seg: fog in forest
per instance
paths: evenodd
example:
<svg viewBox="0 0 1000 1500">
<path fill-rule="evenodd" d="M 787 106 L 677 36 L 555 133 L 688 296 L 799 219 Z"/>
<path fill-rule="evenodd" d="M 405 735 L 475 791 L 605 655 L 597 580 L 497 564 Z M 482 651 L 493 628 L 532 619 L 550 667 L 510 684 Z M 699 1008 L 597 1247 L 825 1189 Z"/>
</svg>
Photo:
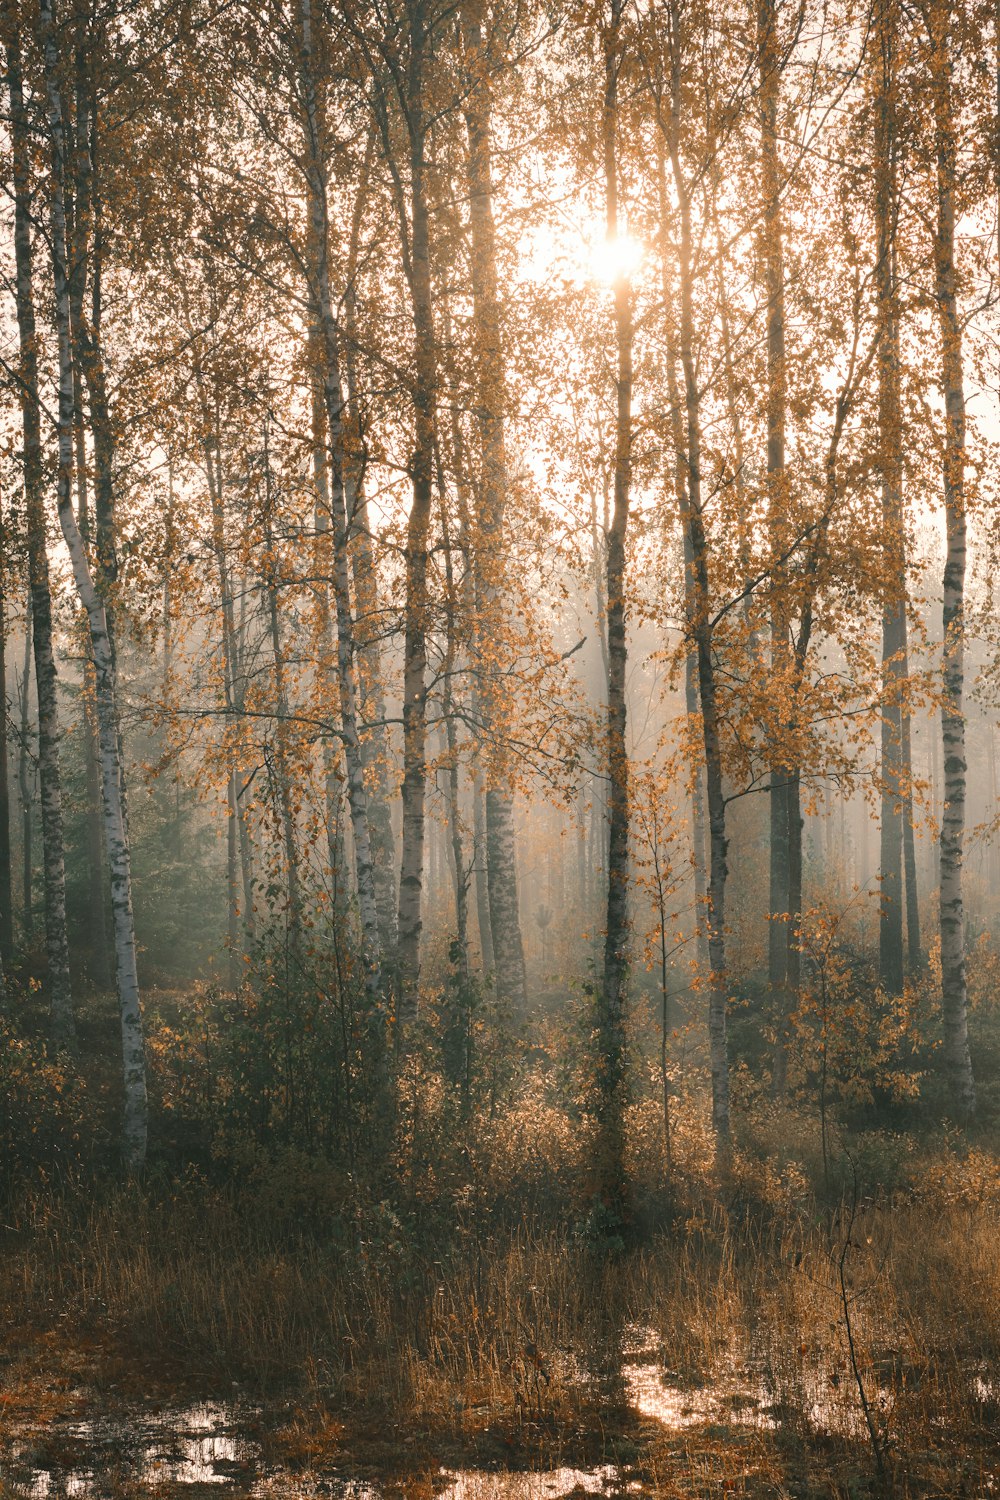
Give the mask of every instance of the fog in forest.
<svg viewBox="0 0 1000 1500">
<path fill-rule="evenodd" d="M 997 458 L 1000 279 L 1000 24 L 995 6 L 952 0 L 268 0 L 4 0 L 0 8 L 0 747 L 0 1496 L 328 1495 L 347 1500 L 539 1500 L 573 1495 L 986 1496 L 1000 1483 L 1000 885 Z"/>
</svg>

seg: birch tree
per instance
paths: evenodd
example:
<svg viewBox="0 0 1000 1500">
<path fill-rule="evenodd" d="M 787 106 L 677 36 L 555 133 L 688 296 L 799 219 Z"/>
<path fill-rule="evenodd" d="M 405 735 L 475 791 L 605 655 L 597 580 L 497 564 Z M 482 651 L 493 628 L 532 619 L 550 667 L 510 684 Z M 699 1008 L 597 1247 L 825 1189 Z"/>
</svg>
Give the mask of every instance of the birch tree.
<svg viewBox="0 0 1000 1500">
<path fill-rule="evenodd" d="M 506 380 L 500 305 L 498 300 L 492 180 L 491 58 L 484 33 L 482 0 L 467 0 L 462 9 L 463 48 L 469 86 L 465 109 L 468 138 L 467 167 L 471 240 L 470 261 L 474 316 L 475 357 L 478 367 L 478 420 L 481 454 L 481 476 L 475 572 L 477 621 L 479 634 L 479 711 L 485 736 L 492 741 L 485 754 L 485 833 L 490 939 L 498 997 L 520 1009 L 526 1002 L 526 978 L 518 902 L 514 824 L 509 770 L 497 741 L 502 730 L 493 638 L 509 598 L 504 577 L 505 490 L 509 482 L 505 430 Z"/>
<path fill-rule="evenodd" d="M 604 1203 L 619 1219 L 623 1211 L 623 1136 L 626 1076 L 625 1028 L 629 963 L 629 760 L 626 733 L 627 616 L 626 549 L 631 492 L 633 352 L 632 291 L 627 271 L 620 266 L 613 282 L 615 338 L 617 359 L 613 513 L 607 536 L 606 566 L 608 667 L 607 682 L 607 746 L 609 822 L 607 899 L 603 981 L 598 1016 L 598 1087 L 601 1140 L 600 1187 Z M 621 0 L 612 0 L 600 30 L 604 69 L 602 136 L 607 242 L 613 255 L 622 232 L 618 151 L 619 86 L 626 50 Z"/>
<path fill-rule="evenodd" d="M 111 898 L 122 1043 L 125 1102 L 122 1152 L 130 1172 L 139 1172 L 145 1163 L 148 1115 L 143 1034 L 132 901 L 131 856 L 125 807 L 118 720 L 115 661 L 105 602 L 96 588 L 72 503 L 74 394 L 66 224 L 63 187 L 66 164 L 62 101 L 60 89 L 59 42 L 51 0 L 42 0 L 40 18 L 45 70 L 48 140 L 51 161 L 50 236 L 58 348 L 58 456 L 57 505 L 62 534 L 69 552 L 77 591 L 87 616 L 95 671 L 106 845 L 111 881 Z"/>
<path fill-rule="evenodd" d="M 20 355 L 19 385 L 21 401 L 31 619 L 38 711 L 38 750 L 45 903 L 46 952 L 50 985 L 53 1041 L 57 1048 L 72 1048 L 75 1044 L 66 914 L 64 838 L 60 761 L 60 732 L 44 503 L 44 481 L 38 351 L 33 275 L 32 224 L 31 136 L 24 91 L 20 37 L 15 16 L 11 15 L 6 43 L 7 72 L 10 101 L 15 210 L 16 299 Z"/>
<path fill-rule="evenodd" d="M 965 652 L 965 584 L 967 560 L 965 379 L 956 246 L 958 199 L 953 14 L 947 0 L 929 0 L 921 13 L 926 35 L 927 60 L 932 111 L 936 189 L 936 218 L 933 243 L 934 287 L 941 344 L 940 382 L 944 400 L 943 489 L 946 526 L 946 552 L 942 599 L 942 734 L 944 801 L 940 837 L 940 890 L 939 905 L 945 1054 L 952 1105 L 961 1117 L 975 1111 L 976 1096 L 969 1049 L 963 873 L 967 761 L 963 703 Z"/>
</svg>

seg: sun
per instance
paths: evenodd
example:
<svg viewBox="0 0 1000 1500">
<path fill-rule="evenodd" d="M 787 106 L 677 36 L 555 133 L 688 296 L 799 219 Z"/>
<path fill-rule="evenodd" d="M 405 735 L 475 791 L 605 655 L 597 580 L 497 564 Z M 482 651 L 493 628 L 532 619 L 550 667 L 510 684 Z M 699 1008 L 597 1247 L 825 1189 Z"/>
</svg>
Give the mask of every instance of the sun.
<svg viewBox="0 0 1000 1500">
<path fill-rule="evenodd" d="M 592 241 L 588 248 L 588 268 L 593 279 L 603 284 L 610 285 L 621 279 L 629 279 L 640 269 L 645 253 L 645 247 L 641 241 L 626 232 L 613 237 L 603 237 Z"/>
<path fill-rule="evenodd" d="M 566 221 L 535 227 L 532 233 L 522 235 L 518 243 L 519 261 L 517 271 L 517 279 L 541 285 L 555 276 L 580 288 L 586 285 L 613 286 L 620 278 L 631 279 L 641 268 L 648 248 L 641 240 L 625 231 L 610 239 L 598 223 L 583 224 Z"/>
</svg>

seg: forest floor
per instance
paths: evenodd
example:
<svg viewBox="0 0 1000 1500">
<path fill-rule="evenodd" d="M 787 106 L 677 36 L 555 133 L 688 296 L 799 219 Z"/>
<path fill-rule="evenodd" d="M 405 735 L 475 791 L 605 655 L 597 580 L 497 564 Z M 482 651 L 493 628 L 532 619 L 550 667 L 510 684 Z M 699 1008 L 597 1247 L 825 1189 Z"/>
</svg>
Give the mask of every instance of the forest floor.
<svg viewBox="0 0 1000 1500">
<path fill-rule="evenodd" d="M 588 1494 L 800 1500 L 891 1495 L 901 1500 L 974 1500 L 1000 1494 L 1000 1147 L 995 1119 L 963 1134 L 912 1111 L 904 1128 L 822 1128 L 814 1110 L 742 1099 L 732 1162 L 722 1178 L 714 1161 L 704 1089 L 692 1064 L 675 1087 L 669 1165 L 659 1098 L 638 1099 L 627 1121 L 634 1222 L 628 1245 L 610 1246 L 594 1222 L 586 1119 L 553 1069 L 524 1072 L 501 1107 L 457 1119 L 432 1072 L 414 1078 L 407 1150 L 375 1192 L 319 1155 L 234 1135 L 229 1094 L 190 1096 L 190 1055 L 177 1039 L 182 1007 L 160 1005 L 149 1032 L 161 1157 L 141 1185 L 121 1183 L 108 1163 L 89 1171 L 64 1165 L 89 1129 L 99 1145 L 113 1140 L 117 1110 L 113 1008 L 108 1003 L 83 1034 L 86 1091 L 20 1042 L 8 1047 L 8 1114 L 0 1123 L 4 1162 L 21 1162 L 20 1189 L 9 1178 L 0 1228 L 0 1500 L 76 1495 L 80 1500 L 323 1495 L 339 1500 L 551 1500 Z M 206 1108 L 215 1109 L 216 1137 L 205 1134 Z"/>
<path fill-rule="evenodd" d="M 400 1495 L 412 1500 L 552 1500 L 568 1494 L 783 1497 L 894 1495 L 944 1500 L 1000 1494 L 1000 1267 L 995 1160 L 983 1151 L 942 1166 L 941 1187 L 815 1214 L 687 1204 L 687 1221 L 608 1261 L 565 1232 L 519 1229 L 404 1259 L 390 1244 L 367 1257 L 345 1256 L 314 1237 L 276 1246 L 240 1213 L 134 1188 L 94 1205 L 53 1196 L 28 1226 L 6 1225 L 0 1278 L 5 1329 L 0 1377 L 0 1496 L 329 1495 L 354 1500 Z"/>
</svg>

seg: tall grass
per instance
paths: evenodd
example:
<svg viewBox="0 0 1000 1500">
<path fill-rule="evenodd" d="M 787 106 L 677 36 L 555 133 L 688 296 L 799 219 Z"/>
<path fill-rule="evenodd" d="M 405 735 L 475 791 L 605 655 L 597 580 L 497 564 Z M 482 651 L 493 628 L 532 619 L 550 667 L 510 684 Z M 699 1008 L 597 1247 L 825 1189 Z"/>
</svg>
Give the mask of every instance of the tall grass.
<svg viewBox="0 0 1000 1500">
<path fill-rule="evenodd" d="M 639 1111 L 633 1120 L 631 1151 L 637 1200 L 654 1227 L 629 1252 L 609 1261 L 587 1239 L 584 1189 L 573 1205 L 564 1158 L 550 1165 L 563 1174 L 557 1213 L 497 1216 L 459 1183 L 432 1208 L 418 1206 L 326 1198 L 316 1164 L 283 1161 L 274 1182 L 258 1173 L 240 1193 L 196 1178 L 141 1188 L 40 1190 L 11 1211 L 0 1266 L 0 1298 L 8 1327 L 34 1328 L 67 1349 L 94 1333 L 127 1350 L 158 1351 L 167 1369 L 205 1387 L 239 1381 L 259 1393 L 290 1390 L 313 1412 L 356 1413 L 468 1442 L 490 1427 L 543 1429 L 554 1453 L 574 1435 L 584 1446 L 605 1429 L 627 1430 L 627 1369 L 640 1347 L 674 1387 L 717 1394 L 714 1420 L 703 1422 L 697 1461 L 690 1431 L 683 1439 L 692 1466 L 711 1465 L 706 1434 L 725 1429 L 746 1461 L 774 1474 L 836 1446 L 857 1465 L 867 1449 L 860 1393 L 868 1400 L 900 1494 L 911 1484 L 984 1486 L 997 1456 L 1000 1392 L 1000 1167 L 987 1150 L 956 1153 L 946 1142 L 899 1165 L 891 1139 L 855 1145 L 869 1165 L 854 1213 L 840 1191 L 826 1198 L 810 1182 L 809 1141 L 778 1158 L 747 1143 L 722 1185 L 681 1124 L 677 1137 L 691 1158 L 665 1190 L 651 1130 Z M 523 1162 L 537 1205 L 550 1160 L 571 1133 L 546 1115 L 535 1128 L 523 1118 L 508 1128 L 511 1174 Z M 642 1439 L 652 1474 L 666 1449 L 648 1426 Z M 870 1173 L 880 1151 L 891 1160 L 889 1191 Z M 814 1121 L 786 1118 L 786 1138 L 811 1133 Z M 836 1274 L 844 1260 L 846 1309 Z M 513 1175 L 502 1190 L 516 1199 Z"/>
</svg>

